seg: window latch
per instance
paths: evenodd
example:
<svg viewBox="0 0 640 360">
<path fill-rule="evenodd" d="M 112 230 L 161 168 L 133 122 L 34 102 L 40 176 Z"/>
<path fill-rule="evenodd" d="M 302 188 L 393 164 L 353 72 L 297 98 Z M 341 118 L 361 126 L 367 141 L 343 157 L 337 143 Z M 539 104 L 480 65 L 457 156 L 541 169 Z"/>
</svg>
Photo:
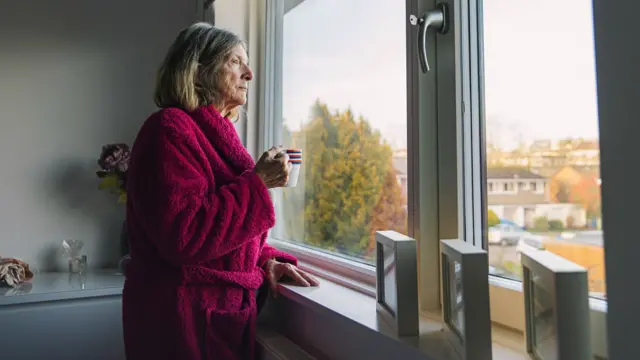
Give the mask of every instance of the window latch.
<svg viewBox="0 0 640 360">
<path fill-rule="evenodd" d="M 435 28 L 438 33 L 445 34 L 449 31 L 449 6 L 445 3 L 439 3 L 434 10 L 427 11 L 420 16 L 410 15 L 410 21 L 411 25 L 418 26 L 418 41 L 417 45 L 419 58 L 421 67 L 423 73 L 430 71 L 427 54 L 427 32 L 429 28 Z"/>
</svg>

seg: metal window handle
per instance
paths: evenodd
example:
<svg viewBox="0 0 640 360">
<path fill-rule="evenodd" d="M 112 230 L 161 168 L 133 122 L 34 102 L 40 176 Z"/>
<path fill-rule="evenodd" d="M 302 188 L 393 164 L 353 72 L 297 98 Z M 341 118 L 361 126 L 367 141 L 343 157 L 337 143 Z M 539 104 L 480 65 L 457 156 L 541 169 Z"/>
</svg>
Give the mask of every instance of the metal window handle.
<svg viewBox="0 0 640 360">
<path fill-rule="evenodd" d="M 411 25 L 418 25 L 418 42 L 417 46 L 418 50 L 418 55 L 421 67 L 423 73 L 430 71 L 427 54 L 427 31 L 430 27 L 434 27 L 441 34 L 447 33 L 449 28 L 449 6 L 445 3 L 439 3 L 434 10 L 431 10 L 424 13 L 419 17 L 412 15 L 410 17 L 410 21 Z"/>
</svg>

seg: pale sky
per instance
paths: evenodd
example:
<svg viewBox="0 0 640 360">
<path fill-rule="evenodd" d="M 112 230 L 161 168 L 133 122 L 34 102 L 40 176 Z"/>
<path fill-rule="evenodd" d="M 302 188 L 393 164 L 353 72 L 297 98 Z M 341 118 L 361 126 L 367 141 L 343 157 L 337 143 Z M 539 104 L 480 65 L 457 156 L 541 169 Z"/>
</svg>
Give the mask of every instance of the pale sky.
<svg viewBox="0 0 640 360">
<path fill-rule="evenodd" d="M 505 147 L 513 147 L 520 137 L 525 141 L 543 138 L 585 137 L 596 138 L 598 134 L 591 0 L 485 0 L 484 5 L 485 77 L 485 94 L 488 137 Z M 395 146 L 406 146 L 406 73 L 405 14 L 404 1 L 382 0 L 307 0 L 286 15 L 284 25 L 284 44 L 283 115 L 288 126 L 297 129 L 302 121 L 307 121 L 310 107 L 318 97 L 332 108 L 344 109 L 349 107 L 357 114 L 361 114 Z"/>
</svg>

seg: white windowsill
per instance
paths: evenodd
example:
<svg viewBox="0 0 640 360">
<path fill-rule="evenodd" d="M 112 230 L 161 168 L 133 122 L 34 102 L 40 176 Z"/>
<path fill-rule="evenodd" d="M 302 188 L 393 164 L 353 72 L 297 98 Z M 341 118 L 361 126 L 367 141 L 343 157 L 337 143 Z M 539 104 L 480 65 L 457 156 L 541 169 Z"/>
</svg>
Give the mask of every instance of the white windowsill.
<svg viewBox="0 0 640 360">
<path fill-rule="evenodd" d="M 114 270 L 91 270 L 86 275 L 72 274 L 65 272 L 48 272 L 36 273 L 33 279 L 23 283 L 14 288 L 6 287 L 0 287 L 0 307 L 5 306 L 11 306 L 52 301 L 71 300 L 109 296 L 121 296 L 124 282 L 124 276 Z"/>
<path fill-rule="evenodd" d="M 270 238 L 270 244 L 297 257 L 300 261 L 301 268 L 321 278 L 324 288 L 301 288 L 289 286 L 283 286 L 284 293 L 296 302 L 346 317 L 375 331 L 398 339 L 378 321 L 375 308 L 375 271 L 373 267 L 303 246 L 277 240 Z M 494 355 L 506 351 L 515 351 L 522 355 L 524 347 L 524 312 L 522 282 L 494 276 L 489 276 L 489 282 L 491 289 L 491 313 L 493 326 Z M 605 359 L 608 352 L 606 340 L 606 323 L 607 301 L 598 299 L 590 298 L 591 313 L 593 326 L 592 333 L 592 342 L 595 355 Z M 421 322 L 421 329 L 433 327 L 433 320 L 425 315 Z M 332 290 L 325 291 L 326 286 Z"/>
<path fill-rule="evenodd" d="M 295 302 L 312 311 L 319 312 L 322 317 L 334 317 L 345 318 L 362 326 L 363 331 L 370 331 L 392 339 L 414 349 L 432 359 L 441 360 L 458 360 L 459 358 L 449 344 L 442 329 L 442 322 L 437 318 L 427 314 L 422 315 L 420 321 L 420 337 L 399 337 L 393 333 L 392 329 L 377 315 L 375 298 L 324 279 L 318 279 L 321 283 L 319 287 L 304 288 L 288 285 L 281 285 L 279 295 Z M 503 338 L 504 341 L 494 341 L 493 352 L 493 358 L 497 360 L 506 359 L 512 360 L 527 359 L 526 355 L 518 348 L 518 340 L 523 337 L 506 330 L 496 330 L 492 336 Z"/>
<path fill-rule="evenodd" d="M 328 280 L 372 297 L 375 297 L 375 269 L 371 266 L 366 265 L 304 246 L 297 245 L 293 243 L 270 238 L 269 243 L 279 249 L 295 256 L 299 259 L 301 268 Z M 522 282 L 509 279 L 494 275 L 489 275 L 489 284 L 491 285 L 522 294 Z M 591 310 L 603 313 L 607 313 L 607 301 L 590 297 L 590 304 Z M 501 324 L 507 326 L 511 324 Z"/>
</svg>

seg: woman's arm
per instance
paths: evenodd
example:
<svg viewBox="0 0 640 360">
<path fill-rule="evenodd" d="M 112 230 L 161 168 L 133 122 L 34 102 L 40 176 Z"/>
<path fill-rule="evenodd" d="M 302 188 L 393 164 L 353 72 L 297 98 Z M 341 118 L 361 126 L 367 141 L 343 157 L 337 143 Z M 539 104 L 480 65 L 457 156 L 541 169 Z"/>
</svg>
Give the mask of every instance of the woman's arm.
<svg viewBox="0 0 640 360">
<path fill-rule="evenodd" d="M 276 249 L 267 244 L 265 244 L 262 249 L 258 261 L 258 267 L 263 268 L 267 261 L 271 259 L 284 263 L 289 263 L 297 266 L 298 264 L 297 258 L 289 254 Z"/>
<path fill-rule="evenodd" d="M 193 154 L 200 150 L 190 145 L 189 136 L 160 122 L 139 134 L 137 143 L 133 150 L 131 178 L 127 178 L 129 191 L 128 197 L 137 218 L 163 258 L 176 265 L 192 264 L 217 258 L 237 248 L 275 225 L 275 217 L 273 206 L 266 186 L 259 176 L 252 170 L 246 171 L 229 184 L 215 188 L 212 179 L 207 179 Z"/>
</svg>

